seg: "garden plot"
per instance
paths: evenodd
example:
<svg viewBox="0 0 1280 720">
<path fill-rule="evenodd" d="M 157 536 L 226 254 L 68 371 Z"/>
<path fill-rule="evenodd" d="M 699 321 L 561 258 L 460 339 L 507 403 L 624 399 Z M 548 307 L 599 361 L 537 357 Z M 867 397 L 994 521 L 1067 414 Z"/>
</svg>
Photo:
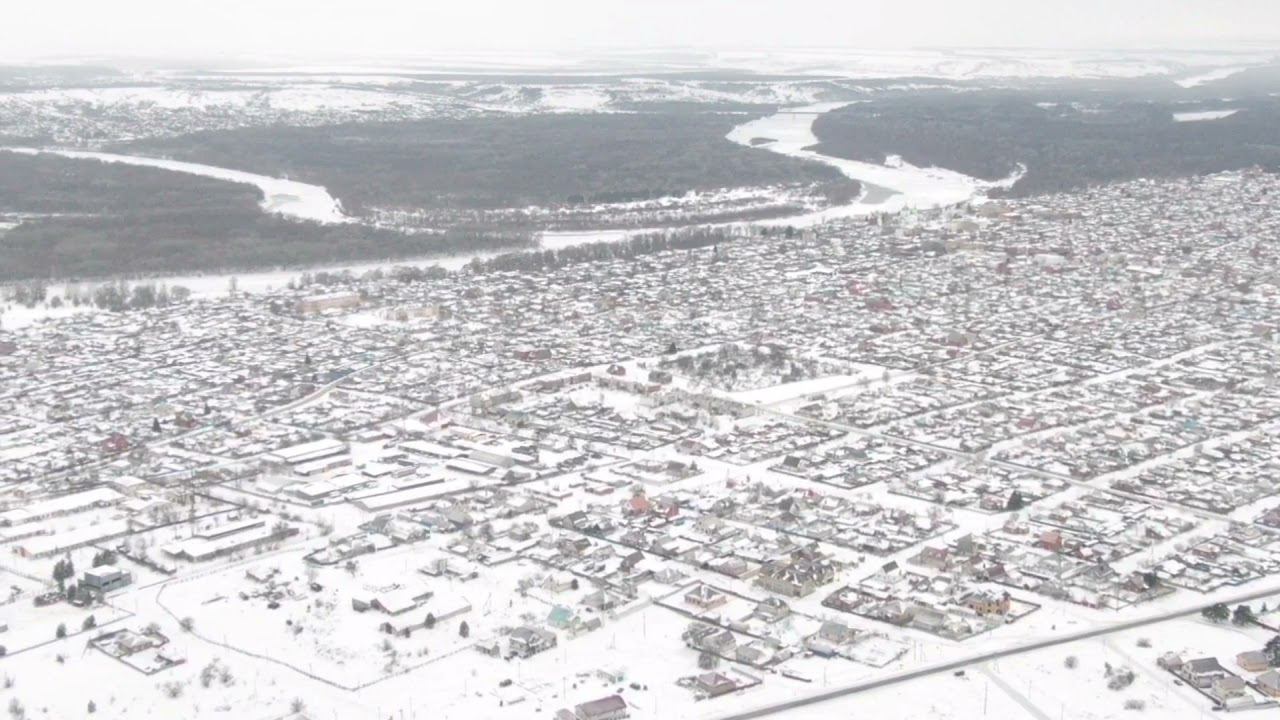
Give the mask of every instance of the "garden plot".
<svg viewBox="0 0 1280 720">
<path fill-rule="evenodd" d="M 799 411 L 803 416 L 864 428 L 869 428 L 952 407 L 994 398 L 1006 394 L 1001 390 L 975 383 L 922 376 L 908 376 L 882 385 L 864 387 L 804 406 Z"/>
<path fill-rule="evenodd" d="M 307 431 L 258 420 L 251 420 L 231 427 L 215 427 L 186 438 L 176 440 L 171 444 L 177 448 L 206 455 L 241 459 L 298 445 L 319 439 L 318 435 Z"/>
<path fill-rule="evenodd" d="M 373 395 L 368 395 L 345 391 L 335 391 L 313 402 L 291 410 L 275 419 L 279 422 L 295 427 L 313 431 L 329 432 L 344 436 L 373 426 L 385 421 L 410 414 L 416 408 L 406 402 Z"/>
<path fill-rule="evenodd" d="M 784 533 L 801 540 L 818 541 L 861 553 L 889 556 L 957 528 L 943 509 L 934 507 L 926 514 L 882 505 L 868 496 L 859 496 L 849 499 L 833 494 L 823 494 L 809 490 L 773 487 L 758 483 L 744 488 L 730 497 L 732 513 L 725 516 L 739 522 Z"/>
<path fill-rule="evenodd" d="M 166 587 L 162 600 L 174 616 L 192 618 L 198 634 L 203 628 L 210 640 L 252 654 L 266 656 L 341 685 L 362 684 L 376 681 L 467 648 L 474 640 L 461 634 L 461 622 L 468 622 L 468 636 L 483 634 L 504 625 L 520 625 L 525 614 L 540 619 L 546 616 L 548 605 L 518 593 L 518 580 L 534 566 L 516 562 L 487 570 L 478 578 L 467 581 L 426 575 L 418 566 L 420 545 L 360 558 L 353 573 L 343 568 L 313 568 L 288 574 L 271 570 L 300 564 L 299 553 L 287 553 Z"/>
<path fill-rule="evenodd" d="M 1275 472 L 1280 463 L 1280 440 L 1276 436 L 1277 427 L 1271 426 L 1256 430 L 1233 442 L 1201 446 L 1196 452 L 1147 468 L 1140 473 L 1122 475 L 1111 481 L 1112 487 L 1128 492 L 1222 513 L 1227 513 L 1267 498 L 1280 489 L 1280 483 Z"/>
<path fill-rule="evenodd" d="M 749 465 L 770 458 L 807 449 L 842 436 L 842 432 L 823 427 L 817 427 L 765 417 L 754 417 L 738 421 L 726 432 L 714 433 L 704 437 L 686 439 L 679 443 L 680 451 L 722 460 L 735 465 Z"/>
<path fill-rule="evenodd" d="M 966 508 L 986 513 L 999 513 L 1020 510 L 1026 506 L 1065 490 L 1070 486 L 1066 481 L 1038 476 L 1026 471 L 1006 469 L 998 466 L 982 465 L 967 466 L 956 463 L 950 463 L 919 473 L 899 476 L 890 481 L 889 492 L 942 505 Z"/>
<path fill-rule="evenodd" d="M 944 366 L 934 372 L 939 376 L 966 380 L 1019 392 L 1032 391 L 1076 383 L 1089 378 L 1092 374 L 1076 368 L 993 354 L 972 356 Z"/>
<path fill-rule="evenodd" d="M 836 443 L 790 454 L 769 469 L 775 472 L 822 483 L 850 489 L 907 476 L 941 461 L 946 457 L 940 453 L 924 450 L 908 445 L 877 438 L 847 438 Z"/>
<path fill-rule="evenodd" d="M 489 382 L 480 368 L 456 362 L 452 358 L 432 357 L 426 355 L 393 361 L 361 373 L 349 376 L 342 381 L 342 387 L 367 392 L 394 396 L 429 405 L 436 405 L 482 390 Z"/>
<path fill-rule="evenodd" d="M 24 607 L 20 622 L 15 618 L 14 608 L 7 611 L 0 609 L 0 615 L 9 625 L 9 629 L 0 635 L 0 641 L 9 655 L 53 642 L 59 639 L 59 635 L 70 637 L 84 633 L 95 634 L 97 629 L 132 616 L 129 611 L 120 607 L 99 605 L 91 607 L 77 607 L 65 602 L 60 602 L 32 609 Z"/>
<path fill-rule="evenodd" d="M 138 631 L 124 628 L 96 635 L 90 642 L 90 646 L 146 675 L 152 675 L 184 663 L 185 659 L 180 654 L 168 648 L 169 639 L 157 629 L 149 628 Z"/>
</svg>

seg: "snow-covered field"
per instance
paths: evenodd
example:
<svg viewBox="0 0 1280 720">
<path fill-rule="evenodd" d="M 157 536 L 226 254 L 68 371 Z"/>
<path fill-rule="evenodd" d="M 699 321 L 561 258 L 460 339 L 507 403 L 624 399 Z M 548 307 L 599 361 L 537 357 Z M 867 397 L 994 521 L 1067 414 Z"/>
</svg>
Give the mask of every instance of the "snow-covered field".
<svg viewBox="0 0 1280 720">
<path fill-rule="evenodd" d="M 27 327 L 44 319 L 55 319 L 68 317 L 84 312 L 92 312 L 96 310 L 88 306 L 77 307 L 68 305 L 55 308 L 44 305 L 38 305 L 30 308 L 20 305 L 0 305 L 0 328 L 11 330 Z"/>
<path fill-rule="evenodd" d="M 812 48 L 776 50 L 724 51 L 717 54 L 716 61 L 721 66 L 749 69 L 760 72 L 821 74 L 832 73 L 863 78 L 890 77 L 922 77 L 954 79 L 1056 77 L 1097 78 L 1125 78 L 1166 75 L 1189 75 L 1207 82 L 1250 67 L 1270 62 L 1274 57 L 1273 50 L 1237 51 L 1156 50 L 1140 52 L 1111 50 L 947 49 L 874 50 L 842 48 Z"/>
<path fill-rule="evenodd" d="M 605 63 L 623 73 L 668 73 L 716 68 L 778 74 L 819 76 L 837 74 L 860 78 L 926 77 L 950 79 L 1048 77 L 1118 78 L 1151 75 L 1180 76 L 1187 81 L 1215 73 L 1219 74 L 1199 81 L 1206 82 L 1242 69 L 1272 61 L 1275 51 L 1266 47 L 1195 50 L 1161 49 L 1138 51 L 1096 49 L 957 48 L 876 49 L 845 47 L 785 48 L 737 48 L 683 52 L 679 54 L 618 50 L 588 52 L 437 52 L 417 57 L 363 58 L 355 63 L 301 64 L 283 60 L 273 68 L 274 72 L 342 75 L 463 72 L 492 75 L 539 72 L 567 75 L 590 75 L 592 64 Z"/>
<path fill-rule="evenodd" d="M 19 81 L 0 93 L 0 129 L 18 136 L 51 136 L 66 145 L 280 123 L 309 125 L 376 120 L 388 121 L 498 113 L 608 112 L 630 110 L 634 104 L 676 102 L 802 105 L 871 93 L 927 87 L 957 87 L 964 81 L 1006 82 L 1033 79 L 1166 77 L 1185 88 L 1194 88 L 1274 61 L 1274 51 L 1048 51 L 981 49 L 926 49 L 887 51 L 815 48 L 810 49 L 691 52 L 679 55 L 609 52 L 586 55 L 565 53 L 442 54 L 424 58 L 386 59 L 356 65 L 251 67 L 240 65 L 199 70 L 137 69 L 61 86 L 50 86 L 37 73 L 25 88 Z M 692 72 L 733 74 L 730 79 L 707 79 L 677 74 Z M 520 76 L 539 75 L 549 79 L 523 80 Z M 146 121 L 130 122 L 130 113 Z"/>
<path fill-rule="evenodd" d="M 129 106 L 178 110 L 223 108 L 243 110 L 255 105 L 289 111 L 352 110 L 367 111 L 387 108 L 406 98 L 393 90 L 393 81 L 406 84 L 407 80 L 390 78 L 387 82 L 370 82 L 362 78 L 360 84 L 370 87 L 354 87 L 337 83 L 317 82 L 303 84 L 287 83 L 271 88 L 251 87 L 231 89 L 206 88 L 188 83 L 99 87 L 45 88 L 34 90 L 0 93 L 0 104 L 17 103 L 65 106 L 79 104 L 100 108 Z"/>
</svg>

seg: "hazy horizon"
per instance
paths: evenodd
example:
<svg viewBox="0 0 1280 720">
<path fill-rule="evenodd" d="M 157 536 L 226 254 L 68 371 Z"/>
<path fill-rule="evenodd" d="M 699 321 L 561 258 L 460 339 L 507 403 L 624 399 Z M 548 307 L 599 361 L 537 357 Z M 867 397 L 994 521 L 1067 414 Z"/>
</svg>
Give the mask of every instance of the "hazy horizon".
<svg viewBox="0 0 1280 720">
<path fill-rule="evenodd" d="M 12 62 L 90 58 L 200 59 L 299 58 L 326 59 L 417 57 L 462 53 L 543 53 L 594 54 L 654 50 L 766 51 L 805 48 L 856 48 L 871 51 L 923 49 L 1170 50 L 1256 51 L 1280 48 L 1280 30 L 1261 35 L 1258 28 L 1280 28 L 1280 4 L 1263 0 L 1231 0 L 1215 4 L 1185 0 L 1129 0 L 1121 5 L 1100 0 L 1085 0 L 1069 5 L 992 0 L 958 3 L 941 0 L 768 1 L 762 0 L 651 0 L 641 3 L 618 0 L 550 0 L 536 4 L 498 0 L 421 5 L 392 0 L 366 2 L 279 0 L 267 6 L 247 0 L 230 0 L 214 5 L 154 0 L 124 0 L 109 4 L 74 0 L 55 4 L 22 4 L 10 10 L 0 31 L 0 58 Z"/>
</svg>

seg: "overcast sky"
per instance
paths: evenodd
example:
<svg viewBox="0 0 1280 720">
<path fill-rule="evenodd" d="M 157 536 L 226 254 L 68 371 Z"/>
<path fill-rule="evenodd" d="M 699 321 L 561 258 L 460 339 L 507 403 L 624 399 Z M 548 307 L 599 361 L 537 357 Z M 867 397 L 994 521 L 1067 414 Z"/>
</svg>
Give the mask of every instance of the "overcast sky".
<svg viewBox="0 0 1280 720">
<path fill-rule="evenodd" d="M 437 50 L 703 46 L 721 48 L 824 46 L 891 48 L 946 45 L 953 46 L 1079 47 L 1222 46 L 1238 42 L 1271 43 L 1280 37 L 1280 0 L 5 0 L 0 19 L 0 55 L 12 59 L 71 55 L 206 56 L 217 53 L 290 55 L 320 58 L 348 57 L 364 53 L 425 55 Z"/>
</svg>

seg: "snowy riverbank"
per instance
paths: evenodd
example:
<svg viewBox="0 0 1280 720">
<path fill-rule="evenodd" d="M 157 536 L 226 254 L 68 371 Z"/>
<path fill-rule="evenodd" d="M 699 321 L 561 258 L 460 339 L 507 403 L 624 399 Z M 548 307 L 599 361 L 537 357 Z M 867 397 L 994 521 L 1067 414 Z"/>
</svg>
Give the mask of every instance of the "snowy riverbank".
<svg viewBox="0 0 1280 720">
<path fill-rule="evenodd" d="M 844 159 L 822 154 L 810 149 L 820 142 L 813 131 L 814 122 L 821 115 L 848 106 L 848 102 L 829 102 L 784 109 L 774 115 L 740 125 L 728 134 L 727 139 L 745 146 L 830 165 L 863 185 L 863 194 L 851 203 L 796 218 L 788 218 L 777 222 L 793 225 L 805 226 L 842 218 L 863 216 L 878 212 L 896 212 L 907 208 L 924 209 L 948 206 L 972 200 L 986 190 L 1011 187 L 1022 176 L 1022 170 L 996 182 L 983 181 L 948 169 L 935 167 L 917 167 L 898 159 L 885 165 Z"/>
<path fill-rule="evenodd" d="M 995 187 L 1009 187 L 1020 177 L 1020 173 L 998 182 L 987 182 L 942 168 L 918 168 L 902 161 L 881 165 L 826 156 L 809 149 L 819 142 L 812 129 L 817 116 L 845 106 L 849 103 L 835 102 L 783 109 L 777 114 L 736 126 L 726 139 L 752 148 L 828 164 L 863 184 L 863 193 L 851 203 L 797 215 L 760 221 L 692 225 L 696 227 L 738 226 L 743 227 L 813 226 L 830 221 L 910 208 L 928 209 L 966 202 Z M 10 151 L 31 154 L 46 152 L 66 157 L 125 163 L 256 185 L 264 194 L 263 209 L 297 219 L 327 223 L 353 221 L 342 213 L 340 201 L 319 186 L 213 166 L 154 158 L 84 151 L 5 148 Z M 341 264 L 326 267 L 248 272 L 174 275 L 137 281 L 189 288 L 196 298 L 226 295 L 234 278 L 238 292 L 262 292 L 279 289 L 304 272 L 349 270 L 355 274 L 402 265 L 458 269 L 474 259 L 491 257 L 501 252 L 479 253 Z M 618 242 L 637 234 L 673 228 L 546 232 L 538 236 L 541 248 L 556 249 L 595 242 Z M 13 328 L 87 309 L 53 308 L 42 306 L 0 312 L 0 327 Z M 64 295 L 65 282 L 49 285 L 49 297 Z M 90 281 L 70 284 L 90 288 L 102 283 Z"/>
<path fill-rule="evenodd" d="M 88 151 L 53 149 L 0 148 L 5 151 L 29 155 L 48 154 L 77 159 L 87 159 L 160 169 L 238 183 L 255 185 L 264 195 L 261 205 L 264 211 L 295 219 L 330 224 L 352 221 L 342 211 L 340 202 L 320 186 L 214 166 L 166 159 Z"/>
</svg>

